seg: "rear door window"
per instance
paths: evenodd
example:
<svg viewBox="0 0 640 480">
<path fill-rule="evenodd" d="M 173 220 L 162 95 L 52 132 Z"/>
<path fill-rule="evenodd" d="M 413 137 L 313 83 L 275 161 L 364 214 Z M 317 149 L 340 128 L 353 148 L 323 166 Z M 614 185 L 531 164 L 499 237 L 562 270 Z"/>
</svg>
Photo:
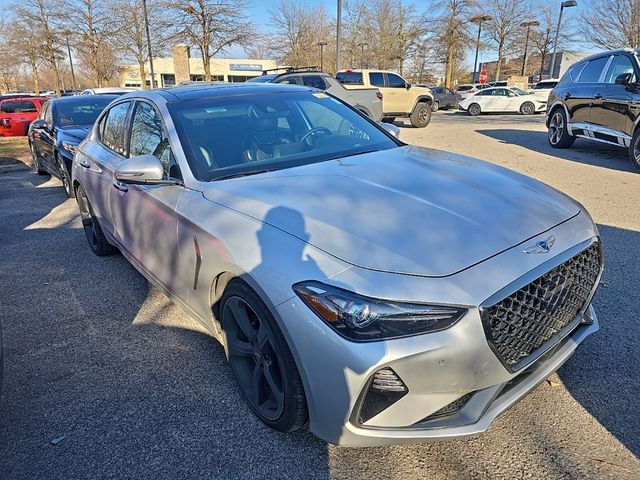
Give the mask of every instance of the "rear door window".
<svg viewBox="0 0 640 480">
<path fill-rule="evenodd" d="M 384 87 L 384 76 L 382 73 L 376 72 L 370 72 L 369 75 L 370 84 L 377 87 Z"/>
<path fill-rule="evenodd" d="M 302 77 L 302 81 L 304 85 L 322 90 L 326 90 L 327 86 L 324 80 L 321 76 L 317 75 L 307 75 Z"/>
<path fill-rule="evenodd" d="M 340 83 L 348 85 L 363 85 L 363 78 L 361 72 L 340 72 L 336 74 L 336 78 Z"/>
<path fill-rule="evenodd" d="M 627 74 L 631 74 L 631 78 L 630 80 L 632 83 L 636 81 L 635 76 L 636 78 L 634 67 L 630 58 L 624 55 L 618 55 L 614 57 L 605 78 L 605 83 L 614 84 L 617 78 L 623 75 Z"/>
<path fill-rule="evenodd" d="M 127 120 L 129 110 L 132 102 L 125 102 L 116 105 L 109 110 L 107 114 L 102 133 L 101 138 L 102 143 L 110 149 L 121 155 L 125 155 L 126 137 L 128 127 Z"/>
<path fill-rule="evenodd" d="M 600 77 L 609 57 L 600 57 L 589 62 L 581 73 L 578 80 L 579 83 L 595 83 L 599 82 Z"/>
</svg>

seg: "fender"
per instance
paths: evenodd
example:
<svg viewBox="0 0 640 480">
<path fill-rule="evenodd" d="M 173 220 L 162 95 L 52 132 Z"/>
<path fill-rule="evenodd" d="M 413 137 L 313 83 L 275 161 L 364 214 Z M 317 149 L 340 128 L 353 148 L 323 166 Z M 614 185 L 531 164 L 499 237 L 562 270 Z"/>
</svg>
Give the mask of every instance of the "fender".
<svg viewBox="0 0 640 480">
<path fill-rule="evenodd" d="M 427 105 L 432 105 L 433 101 L 433 97 L 432 97 L 428 95 L 422 95 L 418 97 L 417 97 L 415 101 L 411 110 L 412 113 L 415 108 L 416 108 L 417 104 L 423 102 L 429 104 Z"/>
<path fill-rule="evenodd" d="M 545 126 L 549 128 L 549 115 L 555 108 L 559 106 L 564 109 L 567 120 L 568 128 L 570 133 L 572 133 L 569 112 L 565 104 L 560 100 L 556 100 L 550 105 L 548 105 L 547 110 L 545 121 Z"/>
</svg>

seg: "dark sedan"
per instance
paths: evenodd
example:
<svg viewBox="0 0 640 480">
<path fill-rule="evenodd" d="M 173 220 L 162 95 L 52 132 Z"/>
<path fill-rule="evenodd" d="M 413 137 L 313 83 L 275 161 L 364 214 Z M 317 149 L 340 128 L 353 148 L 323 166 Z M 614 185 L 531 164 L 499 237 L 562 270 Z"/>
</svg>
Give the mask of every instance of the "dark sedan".
<svg viewBox="0 0 640 480">
<path fill-rule="evenodd" d="M 429 88 L 432 92 L 434 97 L 434 101 L 432 107 L 432 111 L 436 111 L 440 109 L 446 110 L 450 108 L 457 109 L 459 101 L 462 100 L 462 97 L 448 88 L 444 87 L 436 86 L 430 86 Z"/>
<path fill-rule="evenodd" d="M 52 99 L 43 106 L 37 119 L 31 123 L 28 134 L 28 139 L 34 162 L 34 167 L 38 174 L 52 174 L 61 180 L 68 196 L 73 197 L 74 193 L 70 186 L 70 176 L 72 160 L 77 146 L 86 137 L 97 117 L 108 104 L 119 96 L 115 95 L 93 95 L 91 96 L 77 96 Z"/>
</svg>

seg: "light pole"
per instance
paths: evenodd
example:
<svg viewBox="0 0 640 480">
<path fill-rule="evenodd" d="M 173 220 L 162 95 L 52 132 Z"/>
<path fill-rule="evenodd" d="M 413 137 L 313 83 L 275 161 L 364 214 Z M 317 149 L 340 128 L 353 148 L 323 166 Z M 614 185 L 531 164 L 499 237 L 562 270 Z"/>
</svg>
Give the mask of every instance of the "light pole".
<svg viewBox="0 0 640 480">
<path fill-rule="evenodd" d="M 64 33 L 66 37 L 66 42 L 71 73 L 73 86 L 74 94 L 77 89 L 72 57 L 70 47 L 69 36 L 71 32 L 69 31 L 65 31 Z"/>
<path fill-rule="evenodd" d="M 318 42 L 317 45 L 320 46 L 320 70 L 323 71 L 323 49 L 327 44 L 327 42 Z"/>
<path fill-rule="evenodd" d="M 532 21 L 528 22 L 524 22 L 519 25 L 522 27 L 526 27 L 526 35 L 525 46 L 522 65 L 521 76 L 524 76 L 526 67 L 528 48 L 528 44 L 530 32 L 530 27 L 535 27 L 540 25 L 538 21 Z"/>
<path fill-rule="evenodd" d="M 364 69 L 364 50 L 365 46 L 368 46 L 368 43 L 364 42 L 362 42 L 357 45 L 361 47 L 361 57 L 360 68 L 363 69 Z"/>
<path fill-rule="evenodd" d="M 549 74 L 549 78 L 553 78 L 555 66 L 556 58 L 557 45 L 563 12 L 564 8 L 574 7 L 578 5 L 576 0 L 568 0 L 561 3 L 561 8 L 557 26 L 554 44 L 552 59 L 551 66 Z"/>
<path fill-rule="evenodd" d="M 340 60 L 341 38 L 341 31 L 342 9 L 342 0 L 337 0 L 337 12 L 336 35 L 336 74 L 340 69 Z"/>
<path fill-rule="evenodd" d="M 148 17 L 146 2 L 146 0 L 142 0 L 145 25 L 147 41 L 148 53 L 150 66 L 151 82 L 151 88 L 154 89 L 155 87 L 155 79 L 152 54 L 150 36 Z M 144 83 L 144 87 L 146 87 L 146 79 L 141 79 Z"/>
<path fill-rule="evenodd" d="M 478 30 L 476 46 L 474 65 L 473 70 L 472 83 L 475 83 L 476 79 L 477 66 L 479 49 L 481 34 L 482 24 L 483 22 L 491 20 L 490 16 L 486 14 L 480 14 L 482 15 L 477 15 L 471 18 L 470 21 L 478 24 Z"/>
</svg>

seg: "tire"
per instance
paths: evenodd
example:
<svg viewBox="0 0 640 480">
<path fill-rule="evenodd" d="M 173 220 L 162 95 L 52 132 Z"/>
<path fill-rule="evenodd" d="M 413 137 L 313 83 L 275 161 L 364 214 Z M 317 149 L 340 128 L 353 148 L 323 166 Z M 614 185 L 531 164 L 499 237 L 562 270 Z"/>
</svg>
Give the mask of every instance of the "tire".
<svg viewBox="0 0 640 480">
<path fill-rule="evenodd" d="M 476 116 L 480 115 L 481 111 L 481 109 L 480 105 L 476 103 L 472 103 L 468 108 L 467 110 L 468 114 L 472 116 Z"/>
<path fill-rule="evenodd" d="M 640 170 L 640 129 L 637 129 L 634 134 L 631 141 L 629 149 L 629 157 L 632 164 L 635 168 Z"/>
<path fill-rule="evenodd" d="M 227 285 L 220 301 L 221 321 L 223 332 L 225 353 L 231 369 L 248 404 L 259 419 L 271 428 L 285 432 L 297 430 L 306 424 L 308 413 L 303 384 L 291 352 L 282 333 L 270 311 L 256 293 L 243 281 L 235 279 Z"/>
<path fill-rule="evenodd" d="M 395 117 L 383 117 L 381 121 L 383 123 L 388 123 L 393 124 L 395 120 Z"/>
<path fill-rule="evenodd" d="M 40 164 L 37 153 L 36 153 L 34 148 L 32 144 L 30 142 L 30 148 L 34 165 L 34 169 L 37 174 L 40 175 L 46 175 L 48 172 L 45 170 L 43 170 Z"/>
<path fill-rule="evenodd" d="M 521 105 L 520 109 L 520 113 L 524 115 L 533 115 L 536 113 L 535 110 L 535 105 L 531 102 L 525 102 Z"/>
<path fill-rule="evenodd" d="M 568 134 L 566 114 L 562 108 L 558 108 L 553 110 L 550 116 L 547 136 L 549 144 L 554 148 L 562 149 L 571 147 L 575 141 L 575 137 Z"/>
<path fill-rule="evenodd" d="M 439 109 L 440 108 L 439 101 L 435 100 L 432 106 L 432 112 L 437 112 Z"/>
<path fill-rule="evenodd" d="M 93 214 L 90 204 L 82 187 L 78 186 L 75 193 L 80 212 L 83 228 L 90 247 L 93 253 L 98 256 L 107 256 L 115 253 L 115 247 L 109 243 L 101 228 L 97 219 Z"/>
<path fill-rule="evenodd" d="M 427 126 L 430 122 L 431 118 L 432 110 L 430 105 L 424 102 L 419 102 L 415 107 L 413 111 L 410 116 L 410 121 L 412 126 L 416 128 L 423 128 Z"/>
<path fill-rule="evenodd" d="M 60 177 L 62 184 L 69 199 L 75 197 L 75 193 L 72 187 L 71 182 L 71 178 L 64 161 L 57 153 L 55 157 L 58 166 Z"/>
</svg>

